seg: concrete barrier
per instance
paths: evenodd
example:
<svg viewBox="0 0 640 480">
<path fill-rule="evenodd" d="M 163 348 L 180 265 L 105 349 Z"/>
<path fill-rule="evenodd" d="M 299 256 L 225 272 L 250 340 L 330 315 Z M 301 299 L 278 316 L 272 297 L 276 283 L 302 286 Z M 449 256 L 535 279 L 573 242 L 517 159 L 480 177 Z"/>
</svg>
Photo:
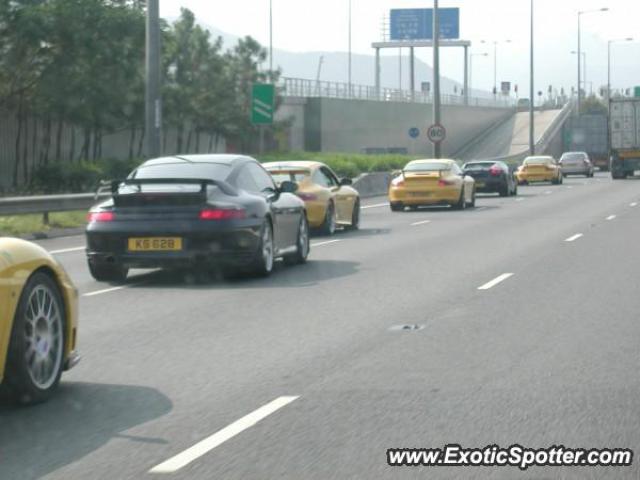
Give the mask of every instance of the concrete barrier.
<svg viewBox="0 0 640 480">
<path fill-rule="evenodd" d="M 387 195 L 389 184 L 392 178 L 391 172 L 373 172 L 371 173 L 365 173 L 358 176 L 354 181 L 353 186 L 360 194 L 361 198 L 366 198 Z"/>
</svg>

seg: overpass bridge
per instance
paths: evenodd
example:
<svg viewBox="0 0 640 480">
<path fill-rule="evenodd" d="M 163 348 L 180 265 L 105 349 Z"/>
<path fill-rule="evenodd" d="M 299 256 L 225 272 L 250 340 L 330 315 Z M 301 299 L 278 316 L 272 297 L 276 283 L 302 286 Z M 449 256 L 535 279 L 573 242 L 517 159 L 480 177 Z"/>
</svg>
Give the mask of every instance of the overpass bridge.
<svg viewBox="0 0 640 480">
<path fill-rule="evenodd" d="M 432 155 L 432 146 L 425 136 L 427 127 L 432 123 L 432 98 L 430 94 L 392 89 L 378 89 L 374 87 L 333 82 L 315 82 L 311 80 L 284 78 L 279 89 L 283 99 L 275 118 L 290 123 L 285 138 L 280 147 L 293 151 L 393 152 L 424 156 Z M 447 130 L 447 138 L 442 145 L 442 155 L 465 160 L 514 156 L 528 150 L 528 112 L 516 112 L 514 99 L 504 98 L 466 98 L 461 95 L 442 95 L 442 123 Z M 571 107 L 556 110 L 536 111 L 534 117 L 537 144 L 546 150 L 559 133 Z M 417 139 L 411 138 L 408 131 L 415 127 L 421 132 Z"/>
</svg>

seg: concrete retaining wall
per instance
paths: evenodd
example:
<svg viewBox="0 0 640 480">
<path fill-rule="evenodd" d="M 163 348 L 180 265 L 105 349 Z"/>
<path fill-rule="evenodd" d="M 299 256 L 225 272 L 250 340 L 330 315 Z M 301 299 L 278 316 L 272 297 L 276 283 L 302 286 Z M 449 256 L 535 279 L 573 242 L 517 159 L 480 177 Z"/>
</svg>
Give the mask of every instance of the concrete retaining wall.
<svg viewBox="0 0 640 480">
<path fill-rule="evenodd" d="M 368 148 L 405 148 L 409 154 L 430 156 L 433 146 L 425 137 L 426 129 L 432 122 L 432 106 L 426 104 L 316 98 L 308 98 L 304 107 L 304 148 L 309 151 L 362 151 Z M 442 123 L 447 130 L 447 138 L 442 145 L 443 156 L 453 156 L 475 137 L 498 122 L 507 118 L 515 112 L 511 109 L 499 108 L 454 106 L 446 105 L 442 107 Z M 421 135 L 416 141 L 408 137 L 408 130 L 413 127 L 419 127 Z"/>
</svg>

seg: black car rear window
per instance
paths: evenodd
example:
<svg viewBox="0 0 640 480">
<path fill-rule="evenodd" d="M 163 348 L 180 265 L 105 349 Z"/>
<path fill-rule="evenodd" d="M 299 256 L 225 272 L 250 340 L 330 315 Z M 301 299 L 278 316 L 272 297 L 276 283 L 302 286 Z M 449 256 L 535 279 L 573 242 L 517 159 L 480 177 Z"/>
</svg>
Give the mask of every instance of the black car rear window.
<svg viewBox="0 0 640 480">
<path fill-rule="evenodd" d="M 478 163 L 471 163 L 464 165 L 464 169 L 469 171 L 470 169 L 471 171 L 478 170 L 484 170 L 488 169 L 494 165 L 498 165 L 494 162 L 480 162 Z"/>
<path fill-rule="evenodd" d="M 181 162 L 179 163 L 169 163 L 150 165 L 142 165 L 131 174 L 130 178 L 144 179 L 147 178 L 178 178 L 199 179 L 226 180 L 231 171 L 230 165 L 219 163 L 191 163 Z"/>
</svg>

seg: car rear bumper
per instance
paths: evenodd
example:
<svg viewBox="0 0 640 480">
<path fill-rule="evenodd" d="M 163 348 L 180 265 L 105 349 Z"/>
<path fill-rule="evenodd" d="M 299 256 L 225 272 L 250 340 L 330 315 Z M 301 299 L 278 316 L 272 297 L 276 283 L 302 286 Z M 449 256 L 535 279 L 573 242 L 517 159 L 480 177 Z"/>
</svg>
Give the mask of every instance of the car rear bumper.
<svg viewBox="0 0 640 480">
<path fill-rule="evenodd" d="M 404 189 L 390 189 L 389 194 L 389 199 L 390 203 L 401 203 L 404 205 L 446 205 L 458 202 L 460 198 L 460 189 L 456 187 L 435 187 L 437 188 L 415 189 L 410 190 Z"/>
<path fill-rule="evenodd" d="M 518 182 L 545 182 L 552 181 L 556 180 L 557 176 L 553 173 L 547 174 L 535 173 L 537 174 L 523 174 L 521 173 L 517 175 Z"/>
<path fill-rule="evenodd" d="M 131 268 L 194 267 L 192 266 L 217 264 L 226 265 L 246 265 L 254 259 L 260 244 L 261 223 L 249 224 L 224 228 L 212 228 L 186 232 L 169 229 L 152 231 L 147 228 L 133 229 L 122 226 L 96 227 L 87 229 L 87 260 L 94 265 L 103 265 L 116 264 Z M 182 241 L 181 249 L 173 251 L 131 251 L 128 247 L 128 238 L 140 238 L 179 237 Z"/>
<path fill-rule="evenodd" d="M 579 166 L 575 167 L 563 167 L 562 170 L 563 175 L 585 175 L 590 173 L 591 172 L 591 168 L 587 167 Z"/>
<path fill-rule="evenodd" d="M 481 193 L 494 193 L 499 192 L 505 189 L 508 185 L 505 179 L 483 179 L 475 179 L 475 184 L 476 192 Z"/>
</svg>

